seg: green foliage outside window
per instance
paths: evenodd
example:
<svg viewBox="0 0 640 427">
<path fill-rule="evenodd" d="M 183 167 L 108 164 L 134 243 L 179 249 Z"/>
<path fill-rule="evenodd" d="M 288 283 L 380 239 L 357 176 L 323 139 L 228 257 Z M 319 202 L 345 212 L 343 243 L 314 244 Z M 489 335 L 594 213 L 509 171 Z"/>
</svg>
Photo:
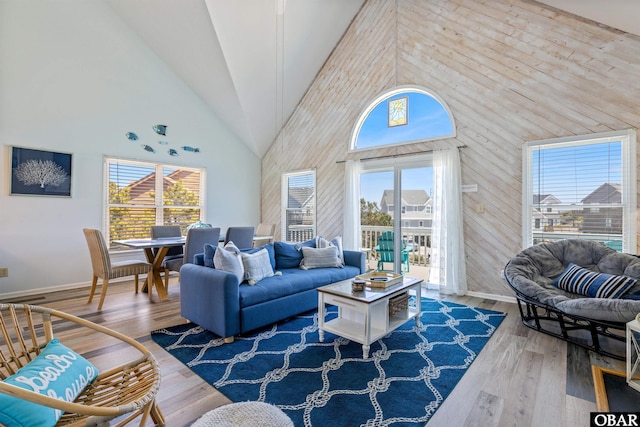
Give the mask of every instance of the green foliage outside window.
<svg viewBox="0 0 640 427">
<path fill-rule="evenodd" d="M 381 211 L 376 202 L 367 201 L 363 198 L 360 199 L 361 211 L 361 225 L 382 226 L 393 226 L 392 216 L 387 213 Z"/>
<path fill-rule="evenodd" d="M 115 240 L 137 238 L 150 238 L 150 227 L 157 224 L 156 217 L 156 208 L 152 206 L 132 206 L 129 186 L 120 188 L 115 182 L 109 182 L 109 214 L 110 218 L 109 229 L 110 239 Z M 191 191 L 185 186 L 181 179 L 167 187 L 163 194 L 163 225 L 180 225 L 183 233 L 186 234 L 186 227 L 200 219 L 200 207 L 189 208 L 185 206 L 198 206 L 199 202 L 198 194 Z M 153 191 L 148 191 L 149 197 L 155 201 L 155 195 Z"/>
</svg>

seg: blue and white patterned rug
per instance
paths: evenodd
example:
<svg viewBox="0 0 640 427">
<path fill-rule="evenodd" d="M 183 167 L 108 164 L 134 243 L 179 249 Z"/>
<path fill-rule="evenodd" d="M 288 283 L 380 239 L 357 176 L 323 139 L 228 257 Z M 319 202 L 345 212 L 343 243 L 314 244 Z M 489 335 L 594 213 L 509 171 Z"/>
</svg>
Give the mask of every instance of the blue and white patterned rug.
<svg viewBox="0 0 640 427">
<path fill-rule="evenodd" d="M 237 337 L 233 343 L 227 345 L 216 335 L 193 324 L 185 324 L 155 331 L 151 335 L 156 342 L 232 401 L 261 401 L 276 405 L 290 416 L 296 426 L 397 426 L 424 425 L 450 393 L 504 318 L 505 313 L 423 298 L 422 305 L 421 328 L 417 329 L 413 320 L 408 322 L 384 338 L 372 344 L 369 358 L 362 360 L 362 345 L 326 332 L 323 344 L 318 341 L 317 312 L 313 311 L 244 337 Z M 333 309 L 330 316 L 336 315 Z"/>
</svg>

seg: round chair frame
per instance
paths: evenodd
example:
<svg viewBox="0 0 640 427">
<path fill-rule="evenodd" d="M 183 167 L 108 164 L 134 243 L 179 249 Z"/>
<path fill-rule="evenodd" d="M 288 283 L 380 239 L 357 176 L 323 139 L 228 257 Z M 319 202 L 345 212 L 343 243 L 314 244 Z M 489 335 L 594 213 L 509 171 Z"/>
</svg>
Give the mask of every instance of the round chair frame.
<svg viewBox="0 0 640 427">
<path fill-rule="evenodd" d="M 0 379 L 4 380 L 26 365 L 37 356 L 54 336 L 53 325 L 58 330 L 85 328 L 111 337 L 136 349 L 139 357 L 99 373 L 98 377 L 72 402 L 63 401 L 5 383 L 0 380 L 0 393 L 7 394 L 24 400 L 65 411 L 56 426 L 109 426 L 110 421 L 125 415 L 115 426 L 123 426 L 140 416 L 140 426 L 144 426 L 150 415 L 155 425 L 164 425 L 164 418 L 155 400 L 159 388 L 160 378 L 159 368 L 155 359 L 148 349 L 133 339 L 110 329 L 69 314 L 45 307 L 23 304 L 0 304 Z"/>
</svg>

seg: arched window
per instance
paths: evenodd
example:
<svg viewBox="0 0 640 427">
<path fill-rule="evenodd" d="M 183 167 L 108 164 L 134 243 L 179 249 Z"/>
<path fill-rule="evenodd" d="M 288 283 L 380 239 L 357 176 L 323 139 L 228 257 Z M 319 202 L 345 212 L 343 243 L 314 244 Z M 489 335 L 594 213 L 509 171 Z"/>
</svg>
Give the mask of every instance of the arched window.
<svg viewBox="0 0 640 427">
<path fill-rule="evenodd" d="M 420 142 L 428 140 L 455 137 L 455 126 L 453 117 L 448 107 L 440 98 L 424 89 L 413 87 L 401 87 L 385 93 L 375 99 L 361 116 L 356 125 L 350 146 L 351 150 L 377 148 L 384 146 Z"/>
</svg>

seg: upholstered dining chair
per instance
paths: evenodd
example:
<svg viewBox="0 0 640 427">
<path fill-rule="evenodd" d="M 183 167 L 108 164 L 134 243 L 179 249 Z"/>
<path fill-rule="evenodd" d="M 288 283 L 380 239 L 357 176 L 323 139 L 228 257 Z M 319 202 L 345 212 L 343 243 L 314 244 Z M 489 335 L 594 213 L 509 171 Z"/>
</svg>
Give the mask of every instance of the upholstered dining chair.
<svg viewBox="0 0 640 427">
<path fill-rule="evenodd" d="M 172 271 L 179 271 L 183 264 L 189 263 L 193 263 L 195 255 L 203 252 L 204 246 L 207 243 L 215 245 L 219 243 L 221 229 L 218 227 L 213 227 L 211 228 L 198 228 L 188 229 L 187 232 L 184 250 L 184 256 L 178 260 L 169 260 L 166 264 L 166 268 Z"/>
<path fill-rule="evenodd" d="M 275 224 L 260 223 L 256 229 L 255 233 L 255 237 L 253 240 L 253 248 L 258 247 L 268 243 L 272 242 L 274 238 L 275 228 Z"/>
<path fill-rule="evenodd" d="M 133 260 L 127 260 L 115 262 L 111 262 L 110 256 L 108 250 L 105 240 L 100 230 L 84 228 L 83 230 L 88 246 L 92 264 L 93 274 L 93 278 L 88 303 L 91 303 L 97 287 L 97 282 L 98 278 L 102 279 L 101 293 L 97 311 L 101 311 L 107 291 L 109 280 L 122 277 L 131 276 L 135 276 L 135 292 L 138 293 L 139 289 L 139 282 L 138 278 L 139 274 L 150 274 L 153 265 L 145 261 Z"/>
<path fill-rule="evenodd" d="M 229 227 L 226 232 L 226 236 L 224 242 L 225 246 L 229 241 L 232 241 L 238 249 L 247 249 L 253 247 L 253 240 L 255 227 L 251 226 L 246 226 L 242 227 Z"/>
<path fill-rule="evenodd" d="M 170 247 L 163 261 L 164 273 L 165 288 L 168 288 L 169 275 L 169 271 L 175 271 L 167 267 L 172 262 L 174 263 L 171 265 L 182 264 L 183 256 L 183 246 L 176 246 L 174 247 Z M 182 236 L 181 226 L 171 226 L 163 225 L 161 226 L 151 226 L 151 235 L 152 239 L 156 239 L 180 237 Z M 159 249 L 153 249 L 154 257 L 158 250 Z"/>
</svg>

